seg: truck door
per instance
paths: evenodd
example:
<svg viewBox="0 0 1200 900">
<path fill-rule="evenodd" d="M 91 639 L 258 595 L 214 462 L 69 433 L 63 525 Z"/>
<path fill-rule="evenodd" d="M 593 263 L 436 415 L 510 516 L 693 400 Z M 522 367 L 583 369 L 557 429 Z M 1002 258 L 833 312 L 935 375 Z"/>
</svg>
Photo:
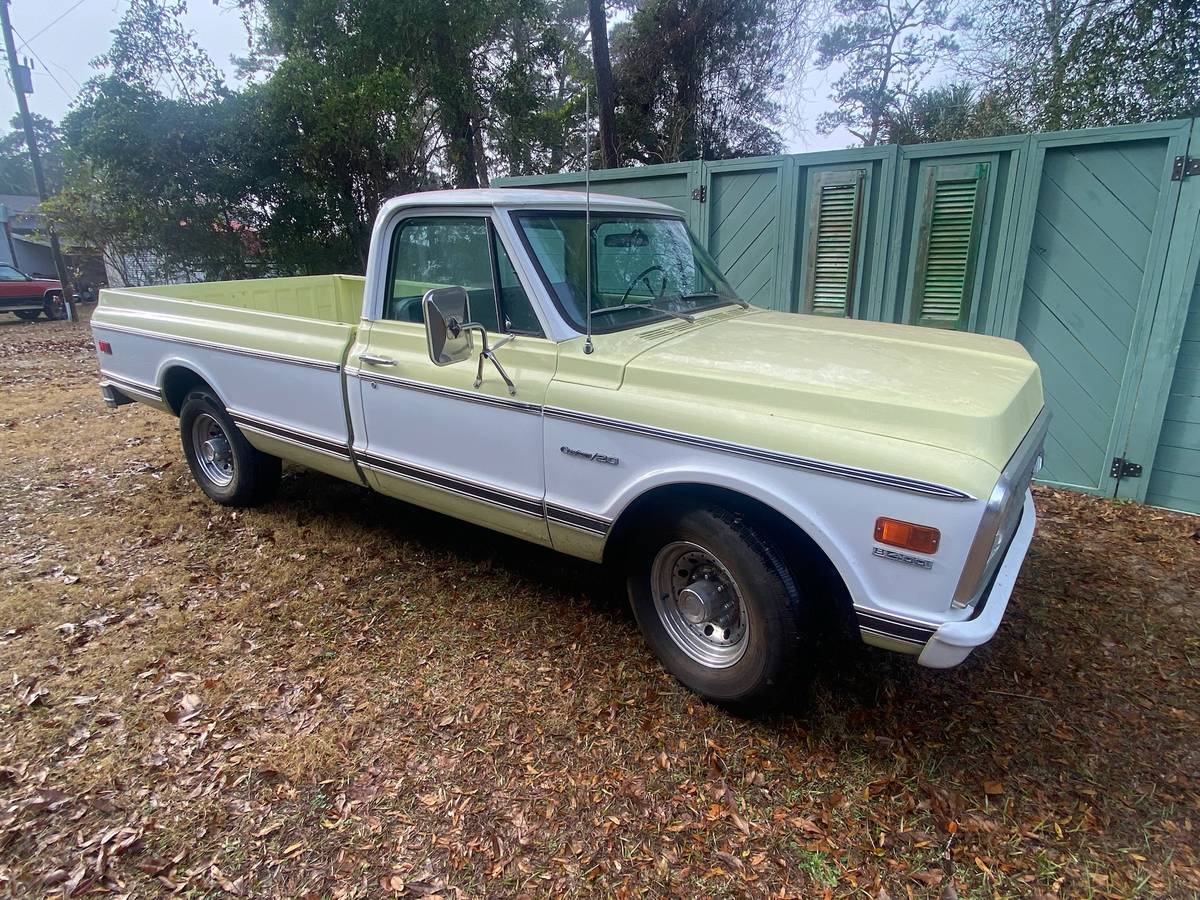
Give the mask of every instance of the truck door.
<svg viewBox="0 0 1200 900">
<path fill-rule="evenodd" d="M 347 364 L 348 389 L 359 394 L 362 421 L 356 429 L 355 454 L 373 486 L 382 493 L 520 537 L 550 544 L 543 508 L 544 476 L 541 409 L 556 365 L 556 346 L 545 338 L 530 300 L 488 213 L 454 210 L 409 214 L 393 224 L 381 311 L 366 326 Z M 493 343 L 508 333 L 517 336 L 496 352 L 517 390 L 512 396 L 491 364 L 485 361 L 482 384 L 475 388 L 476 360 L 438 368 L 428 356 L 421 301 L 426 290 L 459 285 L 468 291 L 471 319 L 485 326 Z"/>
</svg>

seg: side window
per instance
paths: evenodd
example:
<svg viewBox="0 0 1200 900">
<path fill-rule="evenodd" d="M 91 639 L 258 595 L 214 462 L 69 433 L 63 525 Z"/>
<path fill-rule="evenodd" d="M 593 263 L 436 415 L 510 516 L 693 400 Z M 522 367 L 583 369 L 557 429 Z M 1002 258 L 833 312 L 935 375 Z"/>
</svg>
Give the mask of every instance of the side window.
<svg viewBox="0 0 1200 900">
<path fill-rule="evenodd" d="M 450 286 L 462 286 L 468 293 L 471 317 L 491 331 L 497 330 L 496 301 L 492 278 L 488 220 L 482 217 L 416 217 L 403 221 L 393 235 L 388 287 L 382 319 L 421 323 L 423 319 L 421 300 L 428 290 Z"/>
<path fill-rule="evenodd" d="M 497 283 L 500 294 L 500 308 L 503 319 L 504 331 L 542 336 L 542 329 L 528 297 L 520 281 L 507 251 L 493 229 L 492 239 L 497 271 Z"/>
</svg>

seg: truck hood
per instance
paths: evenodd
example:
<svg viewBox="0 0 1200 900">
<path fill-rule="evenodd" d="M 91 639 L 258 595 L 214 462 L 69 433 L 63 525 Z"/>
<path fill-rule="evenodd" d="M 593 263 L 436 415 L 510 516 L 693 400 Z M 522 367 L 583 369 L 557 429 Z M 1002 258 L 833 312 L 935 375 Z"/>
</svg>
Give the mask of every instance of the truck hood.
<svg viewBox="0 0 1200 900">
<path fill-rule="evenodd" d="M 679 401 L 735 411 L 738 418 L 755 413 L 893 438 L 967 454 L 1002 470 L 1043 406 L 1039 368 L 1016 342 L 981 335 L 862 321 L 760 311 L 734 317 L 716 315 L 708 325 L 704 319 L 635 355 L 627 364 L 620 392 L 678 395 Z"/>
</svg>

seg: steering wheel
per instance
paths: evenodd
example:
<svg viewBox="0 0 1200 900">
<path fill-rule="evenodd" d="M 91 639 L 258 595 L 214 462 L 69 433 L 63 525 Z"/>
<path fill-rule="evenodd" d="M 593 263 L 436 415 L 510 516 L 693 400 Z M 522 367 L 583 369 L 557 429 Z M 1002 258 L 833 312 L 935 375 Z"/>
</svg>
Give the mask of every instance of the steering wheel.
<svg viewBox="0 0 1200 900">
<path fill-rule="evenodd" d="M 668 281 L 668 276 L 664 269 L 658 265 L 652 265 L 641 272 L 630 281 L 622 296 L 618 306 L 623 306 L 631 292 L 639 281 L 644 281 L 648 289 L 654 294 L 654 289 L 649 280 L 649 275 L 656 271 L 662 274 L 662 282 L 655 297 L 656 299 L 660 299 L 665 293 Z"/>
</svg>

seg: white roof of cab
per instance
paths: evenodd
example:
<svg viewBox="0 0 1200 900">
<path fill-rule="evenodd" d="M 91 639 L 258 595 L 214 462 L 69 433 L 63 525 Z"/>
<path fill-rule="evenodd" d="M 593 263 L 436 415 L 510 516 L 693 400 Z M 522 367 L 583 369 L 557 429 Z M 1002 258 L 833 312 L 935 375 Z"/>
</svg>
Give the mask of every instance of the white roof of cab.
<svg viewBox="0 0 1200 900">
<path fill-rule="evenodd" d="M 407 194 L 392 199 L 385 205 L 392 208 L 419 206 L 490 206 L 510 208 L 515 207 L 584 207 L 585 195 L 582 191 L 573 191 L 515 188 L 492 189 L 465 189 L 432 191 Z M 679 211 L 667 205 L 651 201 L 592 192 L 590 196 L 592 209 L 637 210 L 681 216 Z"/>
</svg>

